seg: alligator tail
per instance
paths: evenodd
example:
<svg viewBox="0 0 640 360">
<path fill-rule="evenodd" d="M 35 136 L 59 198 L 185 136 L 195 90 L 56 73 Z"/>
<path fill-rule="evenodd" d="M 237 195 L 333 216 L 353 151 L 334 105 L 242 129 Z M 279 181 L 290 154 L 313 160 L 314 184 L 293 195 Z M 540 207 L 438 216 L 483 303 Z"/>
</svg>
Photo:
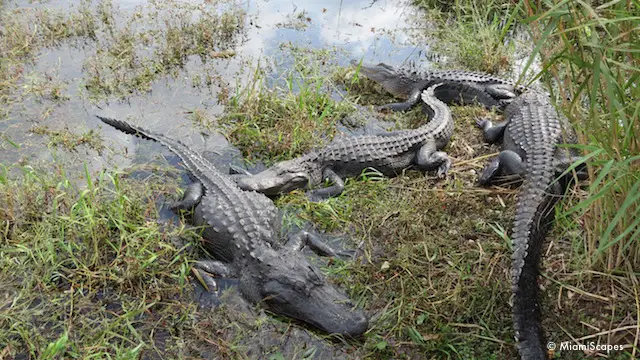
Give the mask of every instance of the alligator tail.
<svg viewBox="0 0 640 360">
<path fill-rule="evenodd" d="M 547 166 L 532 166 L 521 188 L 518 198 L 512 236 L 513 250 L 512 261 L 512 291 L 514 295 L 513 318 L 518 350 L 522 360 L 547 360 L 547 350 L 543 335 L 537 278 L 539 273 L 539 265 L 544 241 L 555 215 L 554 206 L 563 194 L 563 187 L 557 182 L 551 185 L 554 175 L 554 171 Z M 531 159 L 534 165 L 539 162 Z"/>
<path fill-rule="evenodd" d="M 216 185 L 209 180 L 213 177 L 222 178 L 210 163 L 191 150 L 185 144 L 178 140 L 173 139 L 166 136 L 123 121 L 112 118 L 96 115 L 101 121 L 125 133 L 137 136 L 141 138 L 158 142 L 167 147 L 179 157 L 187 169 L 202 183 L 210 188 Z M 218 181 L 228 181 L 223 178 Z M 207 171 L 206 176 L 202 171 Z"/>
</svg>

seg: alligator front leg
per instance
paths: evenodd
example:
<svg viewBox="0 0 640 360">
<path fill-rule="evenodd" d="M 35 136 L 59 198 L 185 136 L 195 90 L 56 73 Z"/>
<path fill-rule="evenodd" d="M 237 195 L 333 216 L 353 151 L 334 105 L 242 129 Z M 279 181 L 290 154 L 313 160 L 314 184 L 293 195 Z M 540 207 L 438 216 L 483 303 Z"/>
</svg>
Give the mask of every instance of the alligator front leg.
<svg viewBox="0 0 640 360">
<path fill-rule="evenodd" d="M 169 208 L 176 213 L 179 210 L 189 210 L 193 208 L 198 205 L 204 193 L 203 187 L 200 182 L 196 181 L 188 186 L 185 190 L 182 200 L 180 201 L 169 204 Z"/>
<path fill-rule="evenodd" d="M 249 176 L 253 176 L 254 174 L 250 172 L 246 169 L 232 164 L 229 167 L 228 175 L 233 181 L 237 183 L 241 179 Z"/>
<path fill-rule="evenodd" d="M 214 260 L 201 260 L 196 262 L 192 268 L 193 274 L 208 292 L 214 292 L 217 288 L 217 283 L 212 275 L 223 278 L 235 277 L 235 272 L 226 264 L 222 262 Z"/>
<path fill-rule="evenodd" d="M 405 111 L 416 105 L 421 98 L 422 88 L 413 91 L 405 102 L 394 103 L 382 105 L 375 108 L 378 111 L 383 111 L 387 110 L 392 112 Z"/>
<path fill-rule="evenodd" d="M 488 185 L 495 182 L 499 176 L 521 175 L 525 173 L 525 166 L 520 155 L 513 151 L 509 150 L 502 150 L 499 154 L 484 170 L 478 181 L 480 185 Z"/>
<path fill-rule="evenodd" d="M 292 251 L 299 251 L 306 246 L 310 248 L 315 253 L 320 256 L 331 257 L 342 256 L 352 258 L 356 251 L 344 250 L 346 251 L 336 251 L 318 236 L 303 230 L 293 235 L 287 243 L 288 248 Z"/>
<path fill-rule="evenodd" d="M 417 153 L 414 162 L 419 169 L 426 170 L 438 169 L 437 176 L 441 178 L 445 177 L 451 165 L 451 161 L 448 157 L 447 153 L 437 150 L 434 140 L 422 146 Z"/>
<path fill-rule="evenodd" d="M 504 121 L 498 124 L 493 125 L 491 121 L 487 119 L 477 119 L 476 122 L 477 126 L 481 128 L 483 131 L 485 141 L 491 144 L 495 143 L 501 140 L 507 125 L 508 125 L 508 121 Z"/>
<path fill-rule="evenodd" d="M 315 189 L 307 191 L 307 197 L 312 201 L 318 201 L 327 199 L 331 197 L 336 196 L 343 192 L 344 188 L 344 182 L 340 176 L 336 174 L 333 170 L 329 169 L 325 169 L 323 173 L 323 178 L 325 182 L 328 181 L 334 184 L 331 186 L 319 189 Z"/>
</svg>

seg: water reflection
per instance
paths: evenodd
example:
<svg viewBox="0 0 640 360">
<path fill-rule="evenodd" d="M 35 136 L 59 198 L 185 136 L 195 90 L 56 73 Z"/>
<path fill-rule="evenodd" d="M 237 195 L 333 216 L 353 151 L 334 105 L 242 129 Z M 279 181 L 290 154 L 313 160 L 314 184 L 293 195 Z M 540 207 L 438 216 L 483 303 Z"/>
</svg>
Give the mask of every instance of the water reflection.
<svg viewBox="0 0 640 360">
<path fill-rule="evenodd" d="M 190 80 L 207 68 L 219 75 L 221 82 L 242 85 L 242 79 L 246 79 L 246 70 L 259 59 L 263 63 L 281 55 L 280 44 L 290 42 L 300 46 L 319 48 L 333 46 L 343 49 L 337 62 L 347 65 L 348 59 L 366 57 L 368 61 L 383 61 L 397 64 L 417 56 L 416 47 L 411 44 L 405 30 L 409 25 L 409 9 L 406 2 L 378 1 L 310 1 L 296 4 L 289 0 L 246 1 L 240 4 L 248 13 L 245 31 L 233 58 L 212 60 L 205 66 L 197 56 L 191 56 L 177 77 L 159 79 L 153 82 L 151 92 L 147 94 L 133 94 L 124 102 L 115 101 L 93 104 L 84 86 L 85 60 L 96 53 L 99 43 L 63 44 L 57 47 L 43 50 L 33 65 L 27 65 L 25 72 L 56 78 L 69 100 L 57 103 L 28 98 L 12 112 L 8 120 L 0 123 L 0 132 L 12 141 L 23 146 L 18 150 L 4 143 L 2 160 L 5 164 L 27 159 L 31 162 L 48 162 L 52 159 L 50 150 L 46 146 L 47 138 L 30 135 L 27 130 L 37 123 L 59 131 L 99 130 L 100 124 L 92 115 L 106 108 L 112 115 L 125 118 L 132 117 L 138 122 L 157 131 L 169 132 L 198 149 L 219 149 L 228 145 L 222 136 L 211 134 L 205 139 L 193 125 L 189 113 L 198 108 L 214 119 L 224 108 L 217 104 L 218 89 L 196 89 Z M 130 160 L 117 156 L 107 161 L 104 155 L 91 150 L 75 153 L 57 152 L 73 167 L 86 161 L 91 171 L 112 165 L 128 166 Z M 28 9 L 31 8 L 62 9 L 79 7 L 81 3 L 74 1 L 35 2 L 20 0 L 8 6 Z M 127 147 L 129 155 L 136 152 L 134 139 L 104 128 L 100 133 L 106 141 L 106 146 Z M 122 17 L 128 17 L 135 11 L 144 11 L 152 5 L 140 0 L 113 0 L 114 7 Z M 172 11 L 168 6 L 158 6 L 159 11 Z"/>
</svg>

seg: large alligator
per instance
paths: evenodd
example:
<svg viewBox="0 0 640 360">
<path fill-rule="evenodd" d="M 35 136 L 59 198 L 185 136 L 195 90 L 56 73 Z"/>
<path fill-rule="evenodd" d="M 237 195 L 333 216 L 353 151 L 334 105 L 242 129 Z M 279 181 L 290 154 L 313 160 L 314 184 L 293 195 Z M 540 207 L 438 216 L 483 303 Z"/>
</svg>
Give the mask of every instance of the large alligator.
<svg viewBox="0 0 640 360">
<path fill-rule="evenodd" d="M 337 195 L 344 190 L 343 178 L 360 175 L 364 169 L 374 168 L 387 176 L 393 176 L 411 165 L 423 170 L 438 169 L 438 176 L 445 176 L 451 163 L 446 153 L 440 151 L 448 142 L 453 132 L 454 123 L 449 108 L 434 96 L 434 90 L 440 83 L 424 91 L 422 95 L 426 109 L 431 119 L 428 123 L 416 129 L 404 130 L 368 135 L 337 138 L 326 146 L 317 151 L 313 151 L 294 159 L 281 162 L 257 174 L 238 178 L 237 182 L 241 189 L 258 191 L 268 195 L 277 195 L 301 188 L 315 187 L 328 180 L 335 184 L 325 188 L 311 190 L 309 194 L 312 199 L 319 199 Z M 458 86 L 449 86 L 448 91 L 459 92 Z"/>
<path fill-rule="evenodd" d="M 281 221 L 278 210 L 270 199 L 259 193 L 240 190 L 233 181 L 215 169 L 211 163 L 179 141 L 119 120 L 98 116 L 104 122 L 123 132 L 159 142 L 167 147 L 179 157 L 187 169 L 197 181 L 188 188 L 182 201 L 174 204 L 174 208 L 194 208 L 193 221 L 196 226 L 202 226 L 205 245 L 218 260 L 198 263 L 201 268 L 224 277 L 234 277 L 239 279 L 239 289 L 242 295 L 253 303 L 260 303 L 274 313 L 294 318 L 327 332 L 356 337 L 364 333 L 368 327 L 368 321 L 362 310 L 356 309 L 347 296 L 325 280 L 320 272 L 299 250 L 306 245 L 321 255 L 334 255 L 333 251 L 316 237 L 304 231 L 292 237 L 285 246 L 281 246 L 275 241 L 281 234 Z"/>
<path fill-rule="evenodd" d="M 518 350 L 522 359 L 547 359 L 547 352 L 542 329 L 537 279 L 543 242 L 554 218 L 554 205 L 563 196 L 573 177 L 569 174 L 563 175 L 578 155 L 572 149 L 557 147 L 562 143 L 576 143 L 576 137 L 566 118 L 553 107 L 547 94 L 536 91 L 526 91 L 505 108 L 505 121 L 496 125 L 487 120 L 478 120 L 476 124 L 484 130 L 485 139 L 492 143 L 502 139 L 503 149 L 500 153 L 485 169 L 479 179 L 481 185 L 494 183 L 502 177 L 516 177 L 522 180 L 511 237 L 513 245 L 512 266 L 512 290 L 514 295 L 513 318 Z"/>
<path fill-rule="evenodd" d="M 405 111 L 418 103 L 421 91 L 437 83 L 443 83 L 441 91 L 446 90 L 452 84 L 463 84 L 463 87 L 458 87 L 458 91 L 448 91 L 444 93 L 436 93 L 436 97 L 448 104 L 474 104 L 478 103 L 488 108 L 502 108 L 519 94 L 528 89 L 524 86 L 518 85 L 511 81 L 483 73 L 458 70 L 428 71 L 420 72 L 410 71 L 403 69 L 396 69 L 384 63 L 374 64 L 361 64 L 353 59 L 352 64 L 358 67 L 361 74 L 382 86 L 386 91 L 399 98 L 407 100 L 404 102 L 387 104 L 378 107 L 377 110 Z"/>
</svg>

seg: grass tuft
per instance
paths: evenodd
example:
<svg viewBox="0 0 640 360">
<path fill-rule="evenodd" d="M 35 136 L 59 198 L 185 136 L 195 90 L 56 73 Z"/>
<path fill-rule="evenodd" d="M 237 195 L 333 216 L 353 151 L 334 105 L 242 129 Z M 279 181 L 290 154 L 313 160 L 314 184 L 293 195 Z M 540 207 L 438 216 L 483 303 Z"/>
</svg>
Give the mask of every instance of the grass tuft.
<svg viewBox="0 0 640 360">
<path fill-rule="evenodd" d="M 545 71 L 541 75 L 544 80 L 555 85 L 550 87 L 558 99 L 568 99 L 561 102 L 563 110 L 581 132 L 581 149 L 588 161 L 591 180 L 585 198 L 567 212 L 583 219 L 586 232 L 585 247 L 591 266 L 608 271 L 640 266 L 640 208 L 636 206 L 640 198 L 640 146 L 637 138 L 640 134 L 638 97 L 640 90 L 636 84 L 640 73 L 640 58 L 638 51 L 640 18 L 634 6 L 623 2 L 611 2 L 594 7 L 585 3 L 560 2 L 551 7 L 537 7 L 526 1 L 527 21 L 530 25 L 537 46 L 532 56 L 540 56 Z"/>
<path fill-rule="evenodd" d="M 167 240 L 179 235 L 178 229 L 166 233 L 153 218 L 157 217 L 156 200 L 168 188 L 161 183 L 149 185 L 151 198 L 146 198 L 142 191 L 144 184 L 130 181 L 118 173 L 100 173 L 96 179 L 86 178 L 87 189 L 77 192 L 65 176 L 50 176 L 25 167 L 20 180 L 5 179 L 0 186 L 0 197 L 6 205 L 0 211 L 2 234 L 0 245 L 0 281 L 4 293 L 0 300 L 0 343 L 9 350 L 9 357 L 24 354 L 34 358 L 85 358 L 89 356 L 121 356 L 157 352 L 158 332 L 173 334 L 163 346 L 174 356 L 179 356 L 184 342 L 178 338 L 193 324 L 193 305 L 184 299 L 189 297 L 187 252 Z"/>
<path fill-rule="evenodd" d="M 459 68 L 496 74 L 511 70 L 513 63 L 514 46 L 513 41 L 507 35 L 514 29 L 515 25 L 513 17 L 515 13 L 513 3 L 497 0 L 493 0 L 478 2 L 456 1 L 452 4 L 445 2 L 426 0 L 414 0 L 414 5 L 423 10 L 428 22 L 435 25 L 429 28 L 427 36 L 430 40 L 430 50 L 439 56 L 448 68 Z"/>
<path fill-rule="evenodd" d="M 224 116 L 217 120 L 219 126 L 233 144 L 242 150 L 244 155 L 251 160 L 267 158 L 271 161 L 286 159 L 302 154 L 318 144 L 329 141 L 336 133 L 336 125 L 348 114 L 354 111 L 353 106 L 346 102 L 337 102 L 332 97 L 333 84 L 320 67 L 330 55 L 327 51 L 312 51 L 290 46 L 289 57 L 284 60 L 294 64 L 277 79 L 270 78 L 265 69 L 257 67 L 248 84 L 229 99 Z"/>
</svg>

